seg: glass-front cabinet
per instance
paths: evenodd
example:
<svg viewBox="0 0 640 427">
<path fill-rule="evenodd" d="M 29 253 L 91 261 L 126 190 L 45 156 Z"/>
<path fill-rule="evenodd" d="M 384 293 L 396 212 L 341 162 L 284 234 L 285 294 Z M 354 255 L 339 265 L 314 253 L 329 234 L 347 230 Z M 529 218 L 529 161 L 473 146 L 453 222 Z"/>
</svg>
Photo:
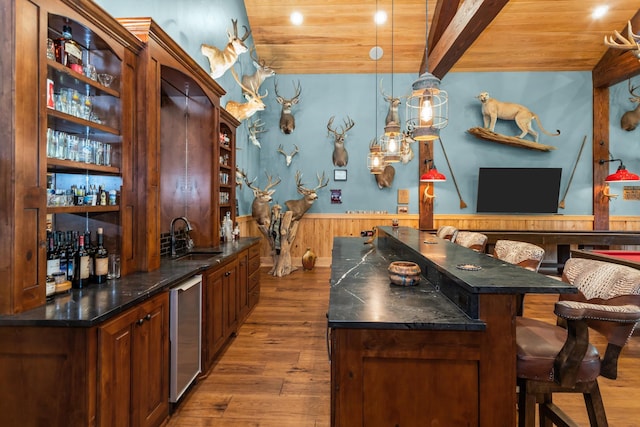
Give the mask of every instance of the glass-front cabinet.
<svg viewBox="0 0 640 427">
<path fill-rule="evenodd" d="M 0 228 L 0 257 L 3 261 L 0 270 L 4 280 L 0 287 L 0 314 L 18 313 L 44 304 L 46 298 L 47 256 L 51 235 L 57 246 L 69 230 L 72 238 L 90 232 L 95 242 L 97 228 L 103 228 L 107 250 L 121 253 L 123 275 L 132 270 L 133 247 L 131 194 L 136 190 L 132 184 L 132 149 L 134 142 L 133 98 L 137 60 L 142 44 L 99 6 L 88 0 L 15 0 L 1 7 L 6 20 L 0 31 L 0 43 L 9 53 L 0 64 L 0 104 L 3 112 L 0 122 L 0 157 L 3 163 L 0 173 L 0 214 L 4 219 Z"/>
</svg>

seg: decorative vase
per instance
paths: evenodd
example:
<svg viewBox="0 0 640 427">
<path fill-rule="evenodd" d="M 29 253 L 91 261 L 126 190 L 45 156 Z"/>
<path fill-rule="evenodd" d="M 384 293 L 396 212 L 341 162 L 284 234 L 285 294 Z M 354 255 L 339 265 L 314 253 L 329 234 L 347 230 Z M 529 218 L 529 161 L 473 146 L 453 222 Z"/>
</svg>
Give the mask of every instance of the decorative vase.
<svg viewBox="0 0 640 427">
<path fill-rule="evenodd" d="M 397 261 L 391 263 L 388 268 L 389 277 L 392 284 L 402 286 L 411 286 L 416 285 L 420 282 L 421 270 L 419 266 L 413 262 L 403 261 Z"/>
<path fill-rule="evenodd" d="M 311 248 L 307 248 L 305 253 L 304 253 L 302 257 L 302 261 L 303 269 L 306 270 L 312 270 L 314 267 L 316 260 L 317 256 L 316 256 L 315 252 L 312 251 Z"/>
</svg>

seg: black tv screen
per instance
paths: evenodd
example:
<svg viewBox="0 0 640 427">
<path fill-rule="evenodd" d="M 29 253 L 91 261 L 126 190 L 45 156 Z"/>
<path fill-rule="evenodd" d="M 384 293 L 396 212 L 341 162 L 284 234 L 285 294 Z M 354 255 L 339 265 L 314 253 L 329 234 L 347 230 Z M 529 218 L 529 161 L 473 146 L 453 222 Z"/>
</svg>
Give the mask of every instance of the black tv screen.
<svg viewBox="0 0 640 427">
<path fill-rule="evenodd" d="M 557 213 L 558 207 L 561 176 L 562 168 L 479 168 L 477 207 L 477 213 Z"/>
</svg>

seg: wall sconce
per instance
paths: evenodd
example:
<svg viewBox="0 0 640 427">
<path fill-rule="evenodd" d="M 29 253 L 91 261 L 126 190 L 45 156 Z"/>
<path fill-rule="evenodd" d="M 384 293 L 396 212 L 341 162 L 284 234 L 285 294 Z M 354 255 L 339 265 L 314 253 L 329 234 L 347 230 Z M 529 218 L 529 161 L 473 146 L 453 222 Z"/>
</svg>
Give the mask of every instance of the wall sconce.
<svg viewBox="0 0 640 427">
<path fill-rule="evenodd" d="M 616 161 L 621 162 L 616 172 L 607 176 L 605 179 L 605 182 L 632 182 L 639 181 L 640 177 L 637 175 L 628 171 L 624 165 L 621 159 L 600 159 L 598 164 L 602 165 L 605 163 Z"/>
<path fill-rule="evenodd" d="M 446 181 L 446 176 L 438 171 L 433 160 L 431 159 L 425 159 L 424 163 L 427 164 L 431 163 L 431 166 L 426 173 L 422 174 L 420 178 L 420 182 L 428 183 L 427 184 L 423 193 L 423 202 L 426 202 L 427 199 L 435 197 L 434 195 L 429 193 L 432 183 L 437 182 L 442 182 Z"/>
</svg>

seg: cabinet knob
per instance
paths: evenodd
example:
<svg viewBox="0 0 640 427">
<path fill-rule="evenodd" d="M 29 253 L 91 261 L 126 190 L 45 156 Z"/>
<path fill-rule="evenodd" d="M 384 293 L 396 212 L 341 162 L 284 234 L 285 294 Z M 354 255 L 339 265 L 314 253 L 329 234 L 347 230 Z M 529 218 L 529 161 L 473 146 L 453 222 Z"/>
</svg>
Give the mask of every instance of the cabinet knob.
<svg viewBox="0 0 640 427">
<path fill-rule="evenodd" d="M 152 317 L 150 313 L 149 313 L 145 316 L 144 320 L 145 320 L 149 321 L 151 318 Z"/>
<path fill-rule="evenodd" d="M 232 272 L 228 271 L 224 273 L 225 277 L 227 277 L 231 275 L 231 273 Z"/>
<path fill-rule="evenodd" d="M 143 324 L 145 319 L 143 318 L 141 318 L 137 320 L 136 323 L 137 325 L 141 325 Z"/>
</svg>

